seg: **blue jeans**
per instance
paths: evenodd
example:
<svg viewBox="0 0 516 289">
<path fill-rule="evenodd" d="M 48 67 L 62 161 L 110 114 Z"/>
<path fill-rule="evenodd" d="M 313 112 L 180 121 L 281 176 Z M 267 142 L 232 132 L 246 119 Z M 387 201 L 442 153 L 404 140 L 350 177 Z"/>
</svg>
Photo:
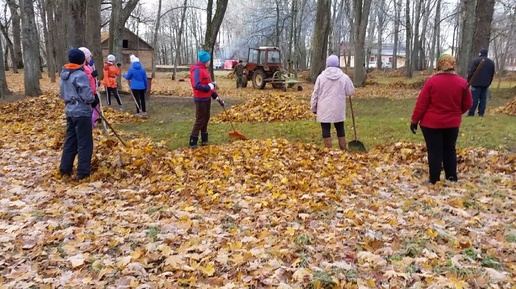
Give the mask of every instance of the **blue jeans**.
<svg viewBox="0 0 516 289">
<path fill-rule="evenodd" d="M 82 117 L 66 117 L 67 122 L 66 135 L 61 159 L 60 170 L 62 173 L 71 174 L 73 169 L 73 163 L 76 155 L 78 156 L 77 177 L 80 178 L 84 178 L 89 176 L 91 172 L 91 161 L 93 149 L 93 141 L 91 120 L 91 116 L 86 116 Z"/>
<path fill-rule="evenodd" d="M 468 113 L 468 116 L 474 116 L 477 106 L 478 104 L 478 114 L 479 116 L 483 116 L 485 112 L 487 100 L 487 97 L 488 87 L 471 87 L 471 89 L 473 100 L 473 104 Z"/>
</svg>

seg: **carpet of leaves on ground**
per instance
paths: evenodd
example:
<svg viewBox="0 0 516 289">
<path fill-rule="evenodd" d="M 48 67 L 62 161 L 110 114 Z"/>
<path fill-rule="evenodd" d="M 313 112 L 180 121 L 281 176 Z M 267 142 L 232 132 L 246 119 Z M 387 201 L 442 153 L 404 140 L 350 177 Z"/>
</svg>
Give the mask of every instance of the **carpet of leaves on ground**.
<svg viewBox="0 0 516 289">
<path fill-rule="evenodd" d="M 0 288 L 176 288 L 180 287 L 211 288 L 514 288 L 516 276 L 516 203 L 515 156 L 484 149 L 459 150 L 460 181 L 456 183 L 443 182 L 433 186 L 424 185 L 426 170 L 424 147 L 408 143 L 399 143 L 378 147 L 365 154 L 352 154 L 279 139 L 240 141 L 224 146 L 209 146 L 194 150 L 167 151 L 162 143 L 153 143 L 145 138 L 130 138 L 128 148 L 96 131 L 94 172 L 89 181 L 77 182 L 61 178 L 57 173 L 60 152 L 59 135 L 65 128 L 58 98 L 49 96 L 38 100 L 3 105 L 1 109 L 0 152 L 0 184 Z M 128 120 L 122 115 L 113 122 Z"/>
</svg>

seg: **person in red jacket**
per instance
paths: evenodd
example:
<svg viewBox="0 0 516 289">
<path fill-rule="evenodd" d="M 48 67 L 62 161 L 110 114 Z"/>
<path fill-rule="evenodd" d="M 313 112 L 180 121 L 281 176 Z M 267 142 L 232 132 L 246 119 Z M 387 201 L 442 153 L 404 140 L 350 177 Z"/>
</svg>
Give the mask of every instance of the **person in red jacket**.
<svg viewBox="0 0 516 289">
<path fill-rule="evenodd" d="M 428 155 L 429 175 L 430 175 L 429 182 L 433 184 L 440 180 L 441 170 L 444 166 L 445 176 L 448 181 L 457 181 L 457 166 L 456 143 L 463 114 L 471 107 L 473 102 L 471 93 L 469 89 L 467 81 L 455 73 L 456 61 L 453 56 L 444 54 L 439 57 L 437 65 L 437 69 L 439 72 L 427 80 L 420 93 L 412 115 L 410 127 L 411 131 L 415 134 L 419 123 L 423 134 L 427 148 Z"/>
<path fill-rule="evenodd" d="M 218 95 L 216 91 L 216 83 L 212 82 L 210 73 L 207 68 L 210 63 L 211 57 L 208 52 L 202 50 L 198 52 L 198 57 L 199 61 L 190 67 L 190 78 L 196 110 L 195 111 L 195 122 L 190 136 L 189 145 L 190 148 L 197 148 L 199 132 L 201 133 L 201 145 L 204 146 L 208 144 L 208 133 L 207 128 L 210 117 L 211 101 L 212 98 L 218 101 L 221 106 L 224 106 L 224 102 Z"/>
</svg>

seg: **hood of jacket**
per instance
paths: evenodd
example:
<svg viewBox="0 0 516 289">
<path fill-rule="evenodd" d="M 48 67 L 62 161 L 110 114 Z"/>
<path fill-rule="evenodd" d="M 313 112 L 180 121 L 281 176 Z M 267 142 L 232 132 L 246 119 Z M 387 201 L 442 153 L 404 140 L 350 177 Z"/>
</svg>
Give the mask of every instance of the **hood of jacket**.
<svg viewBox="0 0 516 289">
<path fill-rule="evenodd" d="M 135 62 L 132 64 L 132 68 L 137 69 L 141 69 L 142 67 L 140 62 Z"/>
<path fill-rule="evenodd" d="M 340 68 L 336 67 L 328 67 L 320 74 L 324 77 L 331 80 L 336 80 L 344 76 L 344 74 Z"/>
<path fill-rule="evenodd" d="M 81 65 L 70 63 L 68 63 L 63 66 L 60 77 L 63 80 L 67 80 L 69 79 L 71 74 L 76 71 L 79 70 L 84 70 L 83 66 Z"/>
</svg>

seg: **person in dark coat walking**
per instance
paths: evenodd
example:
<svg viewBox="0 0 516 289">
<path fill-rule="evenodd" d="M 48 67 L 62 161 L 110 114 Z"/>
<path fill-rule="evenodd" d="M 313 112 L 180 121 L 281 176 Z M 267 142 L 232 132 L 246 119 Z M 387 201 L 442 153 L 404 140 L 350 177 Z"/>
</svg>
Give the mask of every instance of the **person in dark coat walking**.
<svg viewBox="0 0 516 289">
<path fill-rule="evenodd" d="M 463 114 L 471 107 L 472 101 L 472 96 L 465 79 L 455 73 L 456 61 L 453 56 L 444 54 L 439 57 L 437 64 L 437 70 L 440 71 L 426 81 L 420 93 L 411 118 L 410 130 L 415 134 L 419 123 L 423 134 L 427 148 L 429 172 L 429 183 L 434 184 L 440 180 L 441 170 L 444 166 L 445 176 L 448 181 L 457 181 L 457 166 L 456 143 Z"/>
<path fill-rule="evenodd" d="M 485 112 L 487 101 L 488 88 L 491 84 L 494 77 L 495 71 L 495 65 L 493 61 L 487 57 L 488 51 L 487 49 L 480 49 L 479 57 L 473 60 L 469 68 L 467 80 L 470 81 L 476 69 L 482 60 L 484 60 L 484 63 L 473 82 L 471 85 L 471 90 L 473 98 L 473 104 L 469 110 L 468 116 L 474 116 L 476 110 L 478 105 L 478 115 L 482 117 Z"/>
</svg>

